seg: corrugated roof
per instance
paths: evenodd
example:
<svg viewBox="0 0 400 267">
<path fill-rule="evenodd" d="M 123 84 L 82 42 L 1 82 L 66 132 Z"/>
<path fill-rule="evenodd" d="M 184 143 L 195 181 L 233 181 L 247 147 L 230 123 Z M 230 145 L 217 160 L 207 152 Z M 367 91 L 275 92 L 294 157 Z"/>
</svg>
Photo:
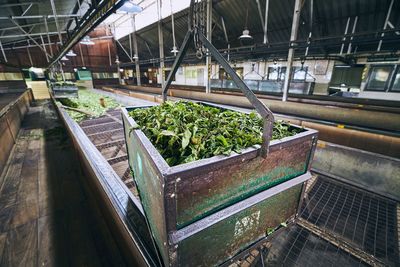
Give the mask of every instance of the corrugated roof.
<svg viewBox="0 0 400 267">
<path fill-rule="evenodd" d="M 356 15 L 358 19 L 356 33 L 367 32 L 374 32 L 383 28 L 387 11 L 391 0 L 338 0 L 332 1 L 314 0 L 314 6 L 312 24 L 313 40 L 328 37 L 337 37 L 334 44 L 329 40 L 319 41 L 311 44 L 319 44 L 318 48 L 311 48 L 309 53 L 338 53 L 340 49 L 340 41 L 345 29 L 348 17 L 351 18 L 349 29 L 350 34 Z M 256 0 L 225 0 L 217 1 L 213 0 L 214 29 L 212 39 L 215 46 L 220 49 L 226 48 L 227 46 L 221 24 L 221 16 L 224 19 L 231 48 L 244 45 L 238 38 L 241 34 L 245 26 L 247 6 L 249 7 L 248 28 L 254 39 L 250 44 L 262 44 L 263 38 L 263 30 L 258 11 Z M 287 50 L 291 28 L 294 4 L 295 0 L 270 0 L 268 20 L 268 39 L 273 48 L 264 48 L 266 54 L 272 49 Z M 158 58 L 159 54 L 157 22 L 138 31 L 138 36 L 139 55 L 141 59 Z M 300 21 L 298 40 L 306 40 L 310 30 L 310 22 L 311 0 L 306 0 L 303 5 Z M 358 51 L 376 50 L 379 35 L 374 33 L 360 37 L 354 37 L 353 42 Z M 187 30 L 187 23 L 188 9 L 175 14 L 175 29 L 178 46 L 182 41 Z M 172 47 L 171 21 L 169 17 L 163 20 L 165 55 L 169 55 Z M 390 22 L 396 27 L 400 28 L 400 1 L 394 1 Z M 382 49 L 398 50 L 400 37 L 392 33 L 387 33 L 386 37 L 391 37 L 394 41 L 384 43 Z M 125 47 L 129 48 L 128 38 L 124 37 L 121 41 Z M 265 0 L 260 0 L 263 16 L 265 11 Z M 123 52 L 119 55 L 124 58 Z M 125 56 L 125 61 L 129 60 Z"/>
</svg>

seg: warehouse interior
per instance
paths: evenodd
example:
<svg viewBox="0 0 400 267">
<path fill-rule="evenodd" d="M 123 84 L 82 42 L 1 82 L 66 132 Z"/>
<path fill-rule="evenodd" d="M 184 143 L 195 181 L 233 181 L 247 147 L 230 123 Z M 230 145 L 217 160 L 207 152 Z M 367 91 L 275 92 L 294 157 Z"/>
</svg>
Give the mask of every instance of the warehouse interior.
<svg viewBox="0 0 400 267">
<path fill-rule="evenodd" d="M 0 266 L 400 266 L 400 1 L 395 0 L 0 0 Z"/>
</svg>

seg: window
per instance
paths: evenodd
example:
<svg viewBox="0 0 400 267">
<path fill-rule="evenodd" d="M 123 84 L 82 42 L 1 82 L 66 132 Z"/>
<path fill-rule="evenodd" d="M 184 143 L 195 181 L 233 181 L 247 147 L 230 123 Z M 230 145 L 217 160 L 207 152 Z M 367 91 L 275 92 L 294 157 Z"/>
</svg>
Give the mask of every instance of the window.
<svg viewBox="0 0 400 267">
<path fill-rule="evenodd" d="M 276 80 L 278 79 L 279 71 L 279 67 L 268 67 L 268 78 L 266 79 L 271 80 Z"/>
<path fill-rule="evenodd" d="M 365 90 L 376 91 L 385 91 L 388 87 L 388 83 L 391 76 L 391 74 L 393 70 L 393 66 L 374 66 L 370 68 L 369 77 Z"/>
<path fill-rule="evenodd" d="M 292 70 L 292 79 L 295 80 L 300 81 L 304 81 L 306 78 L 308 67 L 293 67 Z"/>
<path fill-rule="evenodd" d="M 364 68 L 364 66 L 359 66 L 351 67 L 346 65 L 340 66 L 335 66 L 333 70 L 331 79 L 330 84 L 332 86 L 339 86 L 343 85 L 349 87 L 360 87 L 362 79 L 362 75 Z"/>
<path fill-rule="evenodd" d="M 219 71 L 219 79 L 224 80 L 222 79 L 231 80 L 231 78 L 227 72 L 226 74 L 226 71 L 222 68 L 220 68 Z M 236 67 L 232 68 L 234 69 L 237 75 L 241 78 L 243 78 L 243 67 Z"/>
<path fill-rule="evenodd" d="M 285 79 L 286 71 L 287 67 L 281 67 L 279 73 L 278 81 L 279 80 L 280 80 L 284 81 Z"/>
<path fill-rule="evenodd" d="M 400 92 L 400 66 L 398 66 L 397 69 L 396 74 L 395 74 L 393 79 L 394 81 L 390 90 L 390 91 L 399 92 Z"/>
</svg>

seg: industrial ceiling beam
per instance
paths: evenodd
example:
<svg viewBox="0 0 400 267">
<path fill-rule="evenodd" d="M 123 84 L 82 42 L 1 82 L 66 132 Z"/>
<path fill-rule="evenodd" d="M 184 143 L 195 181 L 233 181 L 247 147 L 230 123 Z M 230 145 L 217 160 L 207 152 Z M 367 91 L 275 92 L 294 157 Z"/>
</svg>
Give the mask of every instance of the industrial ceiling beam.
<svg viewBox="0 0 400 267">
<path fill-rule="evenodd" d="M 30 37 L 35 36 L 39 36 L 47 34 L 52 35 L 58 35 L 58 32 L 44 32 L 42 33 L 34 33 L 20 34 L 16 34 L 6 35 L 0 36 L 0 39 L 15 38 L 27 37 L 30 36 Z M 60 32 L 63 34 L 64 34 L 67 32 L 65 31 Z"/>
<path fill-rule="evenodd" d="M 391 13 L 394 1 L 395 0 L 391 0 L 387 13 L 384 24 L 383 29 L 383 30 L 387 30 L 385 29 L 387 28 Z M 381 39 L 378 44 L 377 51 L 379 52 L 381 49 L 382 43 L 382 39 Z M 381 36 L 381 38 L 384 37 L 384 33 L 382 33 Z"/>
<path fill-rule="evenodd" d="M 47 54 L 47 51 L 42 48 L 41 46 L 36 40 L 29 36 L 29 33 L 24 30 L 15 20 L 11 19 L 9 20 L 16 25 L 30 40 L 32 40 L 33 43 L 37 46 L 46 54 Z"/>
<path fill-rule="evenodd" d="M 61 45 L 63 45 L 62 36 L 60 31 L 60 27 L 58 23 L 58 18 L 55 5 L 54 0 L 50 0 L 52 10 L 55 22 L 56 27 Z"/>
<path fill-rule="evenodd" d="M 103 19 L 109 15 L 124 4 L 124 0 L 103 0 L 95 7 L 92 6 L 82 17 L 82 23 L 77 27 L 73 31 L 70 38 L 67 39 L 66 43 L 62 46 L 61 50 L 57 55 L 53 57 L 48 67 L 50 67 L 60 60 L 75 44 L 92 30 L 103 21 Z"/>
<path fill-rule="evenodd" d="M 39 4 L 39 1 L 32 1 L 28 2 L 16 3 L 0 4 L 0 8 L 5 8 L 12 7 L 23 6 L 28 5 Z"/>
<path fill-rule="evenodd" d="M 19 16 L 0 16 L 0 20 L 6 20 L 10 19 L 10 18 L 15 20 L 24 19 L 35 19 L 52 18 L 71 18 L 80 17 L 79 15 L 73 14 L 69 14 L 71 15 L 65 14 L 67 15 L 37 15 Z"/>
</svg>

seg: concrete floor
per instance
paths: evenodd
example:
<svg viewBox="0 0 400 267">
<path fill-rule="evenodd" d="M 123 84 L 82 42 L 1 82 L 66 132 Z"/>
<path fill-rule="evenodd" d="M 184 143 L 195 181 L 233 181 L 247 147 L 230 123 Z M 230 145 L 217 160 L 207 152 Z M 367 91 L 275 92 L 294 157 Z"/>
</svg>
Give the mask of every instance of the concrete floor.
<svg viewBox="0 0 400 267">
<path fill-rule="evenodd" d="M 83 186 L 81 172 L 71 144 L 54 111 L 49 101 L 45 100 L 30 109 L 23 122 L 15 146 L 5 170 L 0 177 L 0 266 L 124 266 L 125 262 L 121 256 L 111 235 L 107 230 L 103 219 L 90 203 Z"/>
</svg>

